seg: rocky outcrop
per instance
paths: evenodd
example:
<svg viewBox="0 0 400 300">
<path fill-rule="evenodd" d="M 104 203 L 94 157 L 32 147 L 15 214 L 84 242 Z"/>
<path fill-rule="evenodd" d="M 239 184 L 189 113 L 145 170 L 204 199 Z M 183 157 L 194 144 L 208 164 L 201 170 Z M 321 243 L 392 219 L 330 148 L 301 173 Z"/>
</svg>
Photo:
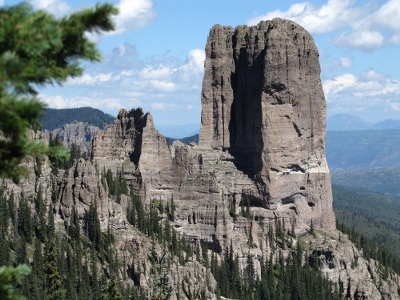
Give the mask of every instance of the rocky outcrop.
<svg viewBox="0 0 400 300">
<path fill-rule="evenodd" d="M 274 19 L 252 27 L 242 26 L 236 28 L 215 26 L 211 30 L 206 48 L 205 71 L 202 96 L 202 125 L 200 135 L 200 146 L 229 152 L 233 157 L 233 161 L 237 168 L 252 178 L 256 178 L 263 206 L 277 211 L 283 206 L 293 207 L 303 220 L 311 219 L 326 229 L 334 228 L 329 170 L 326 163 L 325 152 L 325 116 L 326 104 L 320 79 L 320 68 L 318 58 L 318 51 L 310 34 L 300 26 L 288 20 Z"/>
<path fill-rule="evenodd" d="M 318 257 L 321 263 L 321 269 L 325 276 L 335 283 L 338 283 L 346 296 L 346 299 L 400 299 L 400 277 L 392 271 L 385 270 L 385 268 L 376 261 L 372 259 L 367 259 L 363 257 L 363 253 L 358 249 L 348 239 L 347 235 L 337 232 L 329 234 L 318 234 L 305 236 L 303 240 L 310 247 L 313 257 Z"/>
<path fill-rule="evenodd" d="M 53 138 L 58 135 L 63 144 L 66 148 L 70 148 L 72 144 L 80 147 L 81 153 L 87 152 L 85 153 L 90 154 L 90 148 L 91 142 L 95 134 L 99 129 L 98 127 L 90 125 L 86 123 L 78 122 L 73 122 L 75 123 L 66 124 L 59 128 L 52 130 L 51 133 Z"/>
<path fill-rule="evenodd" d="M 101 167 L 123 171 L 125 178 L 146 203 L 156 200 L 175 205 L 174 227 L 192 241 L 202 241 L 213 251 L 222 254 L 231 244 L 243 267 L 248 254 L 254 257 L 268 256 L 271 249 L 267 236 L 269 230 L 275 231 L 277 227 L 294 228 L 297 233 L 306 235 L 311 225 L 333 236 L 337 235 L 332 207 L 332 197 L 330 177 L 325 155 L 325 122 L 326 104 L 320 79 L 319 53 L 312 38 L 306 30 L 291 21 L 276 19 L 250 27 L 242 26 L 236 28 L 215 26 L 211 29 L 206 48 L 206 56 L 202 95 L 202 122 L 199 145 L 176 142 L 169 148 L 166 140 L 155 128 L 150 114 L 144 114 L 141 109 L 129 111 L 121 110 L 117 120 L 103 132 L 98 132 L 93 141 L 92 160 Z M 379 270 L 373 263 L 360 258 L 357 268 L 348 267 L 358 256 L 358 250 L 349 242 L 338 242 L 332 237 L 329 247 L 311 237 L 309 242 L 326 265 L 324 271 L 329 279 L 349 285 L 348 293 L 364 295 L 369 299 L 380 296 L 390 299 L 399 285 L 399 278 L 395 275 L 386 286 L 378 284 Z M 372 279 L 361 279 L 360 274 L 375 274 Z M 259 264 L 255 258 L 255 272 L 259 273 Z"/>
<path fill-rule="evenodd" d="M 173 198 L 177 209 L 176 226 L 195 239 L 204 239 L 223 248 L 233 239 L 247 241 L 242 235 L 251 227 L 261 231 L 255 234 L 262 234 L 263 229 L 246 222 L 234 222 L 232 216 L 240 215 L 240 208 L 248 204 L 255 219 L 263 219 L 267 225 L 281 218 L 289 226 L 294 223 L 298 231 L 304 232 L 312 224 L 326 230 L 334 230 L 335 225 L 333 213 L 329 171 L 325 160 L 325 101 L 319 76 L 318 52 L 311 36 L 297 24 L 286 20 L 274 19 L 252 27 L 241 26 L 237 28 L 213 26 L 207 44 L 202 96 L 202 123 L 199 146 L 176 143 L 169 150 L 165 138 L 154 128 L 151 116 L 139 110 L 126 111 L 122 110 L 114 124 L 96 135 L 93 141 L 93 160 L 113 170 L 124 168 L 125 174 L 147 202 L 155 198 L 166 202 Z"/>
<path fill-rule="evenodd" d="M 123 176 L 132 191 L 137 193 L 144 203 L 169 204 L 174 213 L 172 225 L 199 249 L 201 243 L 208 252 L 224 253 L 231 246 L 242 268 L 246 266 L 248 257 L 252 257 L 256 274 L 260 274 L 259 257 L 270 257 L 272 242 L 276 248 L 275 254 L 288 255 L 285 236 L 290 236 L 289 248 L 303 241 L 311 257 L 318 257 L 322 263 L 322 270 L 333 282 L 342 284 L 348 298 L 365 299 L 395 299 L 399 294 L 400 278 L 391 272 L 386 279 L 378 262 L 362 258 L 362 252 L 335 230 L 329 170 L 325 159 L 325 101 L 319 76 L 318 52 L 311 36 L 297 24 L 287 20 L 275 19 L 252 27 L 242 26 L 236 28 L 215 26 L 211 30 L 207 45 L 202 97 L 202 123 L 199 145 L 176 142 L 169 148 L 166 140 L 154 126 L 152 116 L 141 109 L 121 110 L 115 122 L 103 131 L 87 131 L 94 135 L 90 160 L 80 159 L 73 162 L 71 168 L 52 173 L 48 159 L 41 160 L 42 168 L 19 185 L 10 183 L 10 188 L 17 194 L 26 189 L 31 200 L 40 191 L 47 195 L 46 201 L 54 206 L 60 231 L 68 223 L 73 209 L 77 210 L 78 216 L 83 227 L 91 204 L 96 203 L 102 230 L 113 229 L 116 236 L 116 251 L 128 264 L 136 284 L 150 296 L 156 281 L 151 271 L 152 259 L 149 255 L 163 256 L 165 249 L 135 229 L 127 220 L 127 212 L 132 200 L 126 195 L 112 196 L 105 178 L 106 168 Z M 168 280 L 178 293 L 205 296 L 215 300 L 216 281 L 207 269 L 197 261 L 191 260 L 182 265 L 171 253 Z M 84 124 L 64 125 L 62 140 L 78 144 L 87 132 Z M 32 139 L 49 138 L 41 133 L 32 133 Z M 31 160 L 26 163 L 37 170 L 40 162 Z M 284 237 L 277 237 L 278 227 Z M 286 234 L 293 228 L 297 234 Z"/>
</svg>

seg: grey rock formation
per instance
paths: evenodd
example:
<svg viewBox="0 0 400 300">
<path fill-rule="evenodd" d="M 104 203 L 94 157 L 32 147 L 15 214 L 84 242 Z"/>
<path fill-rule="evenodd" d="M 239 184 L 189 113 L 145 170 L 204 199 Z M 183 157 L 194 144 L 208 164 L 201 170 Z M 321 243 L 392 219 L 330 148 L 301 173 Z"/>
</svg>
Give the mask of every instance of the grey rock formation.
<svg viewBox="0 0 400 300">
<path fill-rule="evenodd" d="M 42 175 L 33 175 L 19 186 L 10 184 L 10 188 L 18 192 L 26 188 L 33 197 L 42 184 L 48 204 L 52 200 L 59 217 L 60 228 L 68 220 L 73 208 L 77 209 L 82 225 L 90 204 L 96 201 L 102 229 L 106 230 L 109 226 L 115 230 L 118 254 L 138 271 L 141 289 L 149 292 L 155 284 L 151 278 L 149 253 L 155 250 L 159 256 L 163 254 L 160 246 L 153 248 L 152 241 L 128 224 L 126 216 L 129 199 L 128 195 L 122 195 L 118 204 L 110 195 L 107 184 L 102 177 L 103 170 L 108 169 L 115 173 L 121 172 L 129 184 L 145 203 L 155 200 L 175 206 L 173 226 L 196 245 L 201 241 L 208 246 L 208 252 L 223 253 L 230 245 L 239 258 L 240 265 L 245 268 L 248 255 L 253 257 L 256 274 L 260 274 L 259 256 L 269 257 L 271 249 L 267 231 L 276 232 L 278 227 L 288 229 L 293 227 L 311 251 L 315 251 L 323 262 L 323 271 L 332 281 L 347 284 L 350 297 L 357 294 L 367 299 L 396 299 L 400 285 L 400 278 L 392 273 L 385 283 L 381 284 L 382 272 L 376 262 L 363 259 L 361 253 L 345 237 L 341 241 L 335 228 L 329 172 L 325 156 L 325 100 L 321 86 L 318 53 L 312 38 L 302 27 L 290 21 L 276 19 L 251 27 L 241 26 L 236 28 L 213 26 L 207 43 L 202 98 L 202 125 L 199 145 L 176 142 L 170 147 L 154 126 L 152 116 L 141 109 L 121 110 L 115 122 L 103 131 L 96 132 L 92 142 L 91 161 L 77 160 L 71 168 L 52 175 L 48 160 L 43 161 Z M 209 299 L 216 299 L 212 291 L 216 285 L 213 277 L 198 261 L 189 261 L 184 266 L 174 257 L 169 272 L 169 280 L 177 290 L 193 289 L 206 292 Z M 312 224 L 325 233 L 306 234 Z M 50 199 L 51 189 L 58 191 L 57 199 Z M 301 240 L 291 235 L 292 246 Z M 285 257 L 290 250 L 279 249 Z M 36 162 L 28 160 L 27 165 L 34 166 Z M 33 138 L 47 138 L 36 134 Z M 133 260 L 132 252 L 138 258 Z"/>
<path fill-rule="evenodd" d="M 53 138 L 58 135 L 66 148 L 70 148 L 72 144 L 74 144 L 80 147 L 82 153 L 85 152 L 88 154 L 90 152 L 90 148 L 91 142 L 95 134 L 99 129 L 98 127 L 90 125 L 86 123 L 78 122 L 73 122 L 75 123 L 66 124 L 60 128 L 51 131 Z"/>
<path fill-rule="evenodd" d="M 288 20 L 274 19 L 252 27 L 242 26 L 236 28 L 215 26 L 211 29 L 206 48 L 205 74 L 203 82 L 202 103 L 202 125 L 200 135 L 200 147 L 210 147 L 231 153 L 236 167 L 256 181 L 260 193 L 259 197 L 264 207 L 277 210 L 284 206 L 292 207 L 302 219 L 311 219 L 325 229 L 334 229 L 334 224 L 329 171 L 326 163 L 325 152 L 325 118 L 326 104 L 320 79 L 319 54 L 311 35 L 300 26 Z"/>
<path fill-rule="evenodd" d="M 185 234 L 188 239 L 205 242 L 211 250 L 221 253 L 231 245 L 239 256 L 240 264 L 245 267 L 248 253 L 255 258 L 263 254 L 268 257 L 270 249 L 267 236 L 268 228 L 276 229 L 279 223 L 288 229 L 293 225 L 298 233 L 306 233 L 312 224 L 329 234 L 336 235 L 329 171 L 325 155 L 325 116 L 326 104 L 321 84 L 317 49 L 311 36 L 300 26 L 290 21 L 275 18 L 253 27 L 241 26 L 237 28 L 213 26 L 207 44 L 202 96 L 202 123 L 199 145 L 176 142 L 169 148 L 165 139 L 155 128 L 150 114 L 144 114 L 141 110 L 121 111 L 115 123 L 103 132 L 98 132 L 93 141 L 93 161 L 114 171 L 123 169 L 125 177 L 147 204 L 154 199 L 166 202 L 173 201 L 176 208 L 174 227 Z M 311 236 L 310 244 L 326 263 L 323 271 L 332 281 L 350 283 L 349 293 L 357 292 L 371 299 L 380 295 L 387 299 L 396 294 L 400 279 L 396 276 L 378 289 L 379 268 L 363 259 L 353 244 L 332 238 L 328 247 L 322 242 Z M 349 265 L 359 256 L 359 265 L 353 269 Z M 255 272 L 260 273 L 259 262 L 254 258 Z M 329 261 L 331 251 L 334 256 L 333 262 Z"/>
<path fill-rule="evenodd" d="M 325 101 L 319 76 L 318 52 L 311 36 L 297 24 L 286 20 L 274 19 L 252 27 L 241 26 L 237 28 L 213 26 L 207 43 L 202 98 L 202 124 L 199 146 L 176 143 L 169 150 L 165 138 L 154 128 L 151 116 L 139 110 L 126 111 L 122 110 L 114 124 L 96 135 L 93 141 L 93 160 L 113 170 L 123 169 L 145 202 L 155 198 L 166 202 L 173 198 L 177 209 L 176 226 L 192 238 L 206 240 L 215 247 L 224 249 L 233 239 L 246 245 L 249 229 L 253 230 L 255 235 L 262 235 L 267 225 L 281 218 L 289 228 L 293 222 L 298 231 L 304 232 L 312 224 L 326 230 L 334 230 L 335 224 L 332 208 L 332 200 L 329 171 L 325 160 Z M 248 204 L 254 218 L 252 222 L 242 220 L 235 223 L 232 216 L 240 214 L 241 207 Z M 255 219 L 265 219 L 265 228 L 253 224 Z"/>
</svg>

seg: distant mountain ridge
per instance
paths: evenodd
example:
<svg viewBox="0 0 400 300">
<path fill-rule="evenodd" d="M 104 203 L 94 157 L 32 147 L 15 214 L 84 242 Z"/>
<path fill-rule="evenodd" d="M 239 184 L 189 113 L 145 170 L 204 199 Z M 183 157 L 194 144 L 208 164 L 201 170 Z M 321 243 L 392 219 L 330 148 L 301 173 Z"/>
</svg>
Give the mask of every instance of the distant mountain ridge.
<svg viewBox="0 0 400 300">
<path fill-rule="evenodd" d="M 386 167 L 400 167 L 400 129 L 388 129 L 384 130 L 371 130 L 337 131 L 327 131 L 327 143 L 326 148 L 328 165 L 331 171 L 338 170 Z"/>
<path fill-rule="evenodd" d="M 354 115 L 350 114 L 338 114 L 331 117 L 327 119 L 327 131 L 345 131 L 362 130 L 385 129 L 400 129 L 400 120 L 392 119 L 388 119 L 374 124 L 367 122 L 360 118 Z"/>
<path fill-rule="evenodd" d="M 43 130 L 46 129 L 51 131 L 62 127 L 66 124 L 70 124 L 75 122 L 79 122 L 86 123 L 89 125 L 95 126 L 101 129 L 104 129 L 108 125 L 114 122 L 115 117 L 109 114 L 102 112 L 101 110 L 89 107 L 83 107 L 79 108 L 54 109 L 50 108 L 46 109 L 44 115 L 41 120 L 41 125 Z"/>
</svg>

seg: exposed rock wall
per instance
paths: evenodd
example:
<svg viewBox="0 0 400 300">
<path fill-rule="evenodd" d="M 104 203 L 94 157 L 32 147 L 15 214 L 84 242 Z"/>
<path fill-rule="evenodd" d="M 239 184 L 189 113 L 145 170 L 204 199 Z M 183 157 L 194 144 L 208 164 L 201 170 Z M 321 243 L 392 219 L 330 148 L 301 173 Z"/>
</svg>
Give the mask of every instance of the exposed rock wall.
<svg viewBox="0 0 400 300">
<path fill-rule="evenodd" d="M 73 122 L 75 123 L 66 124 L 60 128 L 51 131 L 53 138 L 58 135 L 66 148 L 70 148 L 73 143 L 80 147 L 82 154 L 83 152 L 90 153 L 90 145 L 93 138 L 95 134 L 99 129 L 98 127 L 90 125 L 86 123 L 78 122 Z"/>
<path fill-rule="evenodd" d="M 241 26 L 237 28 L 213 26 L 207 43 L 202 98 L 202 125 L 199 145 L 187 145 L 176 142 L 169 148 L 166 139 L 155 129 L 151 114 L 144 114 L 141 109 L 121 110 L 115 122 L 103 131 L 96 132 L 92 144 L 91 161 L 79 160 L 69 169 L 52 176 L 48 161 L 44 160 L 42 174 L 28 179 L 20 186 L 10 185 L 16 192 L 27 189 L 32 197 L 42 188 L 48 196 L 55 185 L 58 195 L 57 199 L 47 198 L 47 202 L 53 201 L 54 208 L 59 214 L 58 223 L 67 222 L 73 208 L 77 209 L 82 225 L 90 204 L 96 201 L 102 229 L 106 230 L 109 224 L 116 231 L 118 251 L 128 260 L 130 252 L 138 254 L 139 260 L 130 262 L 140 274 L 140 285 L 144 290 L 151 289 L 149 252 L 153 250 L 151 241 L 133 229 L 127 222 L 126 215 L 129 197 L 121 194 L 120 203 L 114 201 L 102 176 L 103 168 L 109 168 L 114 172 L 121 171 L 129 184 L 147 203 L 155 199 L 165 202 L 174 200 L 175 212 L 173 226 L 198 244 L 199 240 L 207 245 L 208 249 L 222 254 L 230 245 L 239 258 L 241 267 L 245 267 L 248 255 L 253 256 L 256 275 L 260 273 L 259 256 L 269 257 L 271 249 L 268 231 L 275 235 L 278 227 L 288 230 L 293 226 L 297 233 L 301 233 L 310 251 L 315 251 L 323 263 L 323 271 L 332 281 L 345 283 L 350 298 L 377 299 L 397 299 L 400 282 L 400 278 L 394 274 L 382 285 L 382 272 L 376 262 L 363 259 L 362 254 L 349 240 L 339 238 L 335 229 L 329 171 L 325 160 L 325 101 L 319 76 L 318 52 L 310 35 L 298 25 L 287 20 L 276 19 L 251 27 Z M 180 288 L 194 287 L 199 291 L 206 290 L 211 299 L 215 296 L 208 290 L 208 285 L 214 288 L 216 283 L 205 267 L 192 260 L 182 267 L 177 260 L 171 267 L 169 276 L 172 284 L 177 288 L 185 277 L 192 278 Z M 306 234 L 312 224 L 325 233 Z M 292 234 L 290 247 L 300 241 Z M 277 252 L 288 255 L 289 250 L 281 248 Z M 27 161 L 28 166 L 37 167 L 37 162 Z M 75 129 L 71 128 L 65 131 L 71 136 Z M 279 242 L 285 244 L 285 238 Z"/>
<path fill-rule="evenodd" d="M 205 74 L 203 82 L 202 101 L 202 125 L 200 133 L 200 147 L 210 147 L 230 153 L 237 168 L 257 181 L 263 206 L 278 211 L 283 205 L 295 209 L 302 219 L 311 219 L 326 229 L 334 229 L 330 177 L 325 155 L 325 116 L 326 104 L 320 79 L 319 53 L 309 33 L 298 25 L 288 20 L 274 19 L 251 27 L 241 26 L 236 28 L 215 26 L 211 29 L 206 48 Z"/>
<path fill-rule="evenodd" d="M 144 201 L 148 202 L 154 199 L 165 201 L 173 199 L 176 206 L 175 226 L 189 237 L 206 241 L 213 250 L 222 251 L 233 241 L 241 253 L 247 252 L 250 232 L 256 242 L 268 249 L 264 238 L 269 226 L 274 226 L 279 219 L 289 228 L 294 224 L 297 231 L 304 232 L 312 224 L 327 231 L 335 229 L 329 173 L 325 157 L 325 112 L 326 106 L 319 76 L 318 52 L 311 36 L 297 24 L 286 20 L 274 19 L 252 27 L 241 26 L 237 28 L 213 26 L 207 43 L 202 98 L 202 125 L 199 145 L 187 145 L 177 142 L 168 148 L 166 140 L 155 128 L 150 114 L 143 114 L 141 109 L 129 111 L 121 110 L 117 120 L 103 132 L 97 133 L 93 141 L 92 160 L 113 170 L 123 169 L 126 179 L 133 185 Z M 252 216 L 252 221 L 240 215 L 244 206 L 248 206 Z M 251 251 L 260 254 L 260 249 Z M 263 220 L 263 225 L 256 221 Z"/>
</svg>

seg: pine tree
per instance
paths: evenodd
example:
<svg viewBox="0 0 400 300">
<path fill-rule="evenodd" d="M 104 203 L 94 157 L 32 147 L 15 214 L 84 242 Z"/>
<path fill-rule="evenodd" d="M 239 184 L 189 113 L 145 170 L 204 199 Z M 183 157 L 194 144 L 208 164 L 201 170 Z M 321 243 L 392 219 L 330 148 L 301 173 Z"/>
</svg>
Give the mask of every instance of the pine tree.
<svg viewBox="0 0 400 300">
<path fill-rule="evenodd" d="M 65 295 L 66 291 L 63 285 L 63 278 L 60 273 L 57 266 L 57 255 L 58 257 L 57 250 L 55 240 L 51 240 L 50 243 L 49 251 L 46 258 L 45 272 L 46 276 L 45 300 L 61 300 L 65 299 Z"/>
<path fill-rule="evenodd" d="M 93 246 L 90 253 L 90 272 L 91 270 L 90 283 L 91 288 L 94 298 L 96 299 L 98 298 L 100 293 L 99 282 L 99 277 L 97 263 L 97 258 L 95 250 Z"/>
<path fill-rule="evenodd" d="M 45 242 L 46 234 L 46 222 L 45 218 L 46 212 L 46 207 L 44 199 L 43 200 L 42 189 L 40 185 L 38 191 L 37 196 L 35 199 L 35 208 L 36 212 L 35 221 L 35 233 L 41 242 Z"/>
<path fill-rule="evenodd" d="M 89 210 L 87 213 L 87 229 L 88 237 L 92 242 L 94 246 L 98 249 L 100 248 L 101 239 L 101 235 L 100 222 L 97 211 L 97 202 L 95 201 L 96 202 L 90 204 Z"/>
<path fill-rule="evenodd" d="M 96 5 L 95 9 L 88 8 L 65 17 L 58 19 L 44 10 L 34 11 L 31 6 L 25 3 L 15 6 L 0 8 L 0 15 L 0 73 L 0 135 L 9 137 L 0 141 L 0 177 L 9 177 L 17 180 L 21 175 L 26 174 L 26 168 L 20 165 L 21 160 L 29 156 L 40 156 L 50 152 L 44 144 L 36 141 L 31 141 L 28 137 L 28 128 L 37 129 L 44 105 L 35 98 L 37 92 L 36 87 L 48 84 L 65 82 L 68 78 L 80 75 L 84 71 L 78 60 L 100 61 L 100 55 L 96 48 L 94 43 L 89 40 L 85 33 L 89 32 L 108 31 L 115 29 L 110 16 L 117 14 L 117 9 L 106 3 Z M 59 155 L 66 155 L 66 153 L 55 149 Z"/>
<path fill-rule="evenodd" d="M 53 240 L 55 236 L 55 225 L 53 207 L 51 203 L 48 212 L 48 219 L 46 229 L 46 237 L 48 242 Z M 48 246 L 50 245 L 48 244 L 47 244 Z"/>
<path fill-rule="evenodd" d="M 18 232 L 19 234 L 24 236 L 26 242 L 31 243 L 32 239 L 32 223 L 31 210 L 23 193 L 21 193 L 18 210 Z"/>
<path fill-rule="evenodd" d="M 26 245 L 26 241 L 24 235 L 21 235 L 18 239 L 17 241 L 16 256 L 15 258 L 16 264 L 24 264 L 28 262 L 27 252 Z"/>
<path fill-rule="evenodd" d="M 20 265 L 15 268 L 7 266 L 0 267 L 0 299 L 5 300 L 24 300 L 25 298 L 21 296 L 15 295 L 15 286 L 21 284 L 26 276 L 30 274 L 31 270 L 27 265 Z"/>
<path fill-rule="evenodd" d="M 112 277 L 109 283 L 102 289 L 100 298 L 98 299 L 101 300 L 123 300 L 123 298 L 119 290 L 119 289 L 116 278 L 114 277 Z"/>
<path fill-rule="evenodd" d="M 44 259 L 42 251 L 42 246 L 39 240 L 35 238 L 35 247 L 33 256 L 32 267 L 32 273 L 30 277 L 30 282 L 29 293 L 31 299 L 44 299 L 44 289 L 45 291 L 44 279 L 43 281 L 45 275 L 44 270 Z"/>
</svg>

